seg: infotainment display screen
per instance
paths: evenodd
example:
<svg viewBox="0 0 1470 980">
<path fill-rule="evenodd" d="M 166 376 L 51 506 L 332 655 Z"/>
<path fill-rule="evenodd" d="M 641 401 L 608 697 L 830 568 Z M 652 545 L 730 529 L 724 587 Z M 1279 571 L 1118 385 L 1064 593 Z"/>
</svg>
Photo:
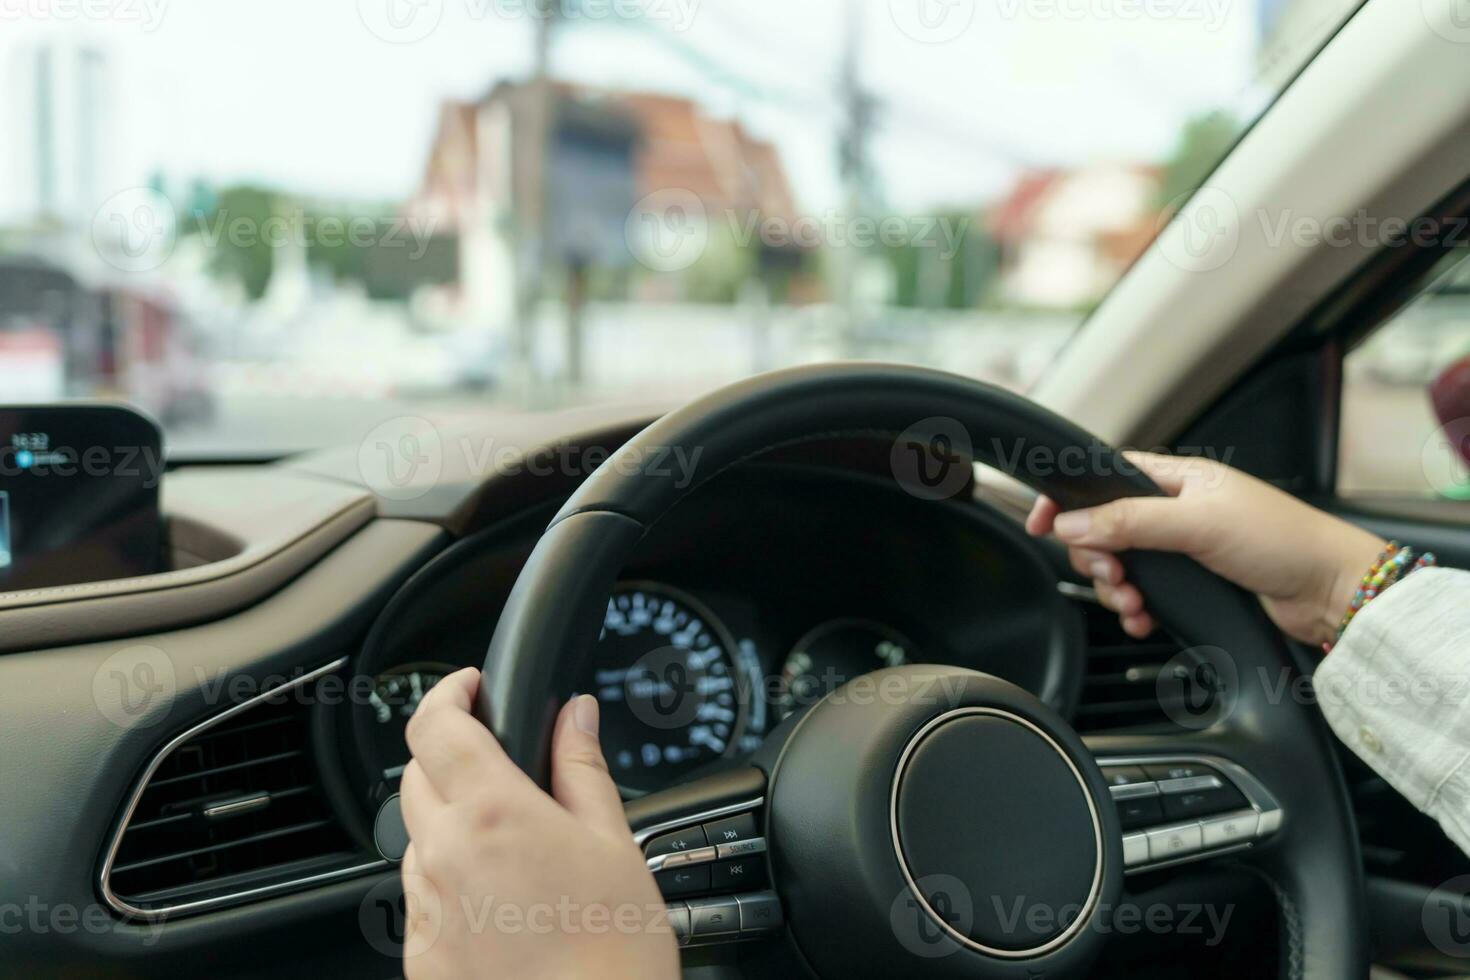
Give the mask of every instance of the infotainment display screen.
<svg viewBox="0 0 1470 980">
<path fill-rule="evenodd" d="M 0 406 L 0 592 L 128 577 L 159 571 L 162 541 L 158 494 L 163 471 L 162 439 L 158 427 L 143 415 L 122 406 L 93 404 L 49 406 Z"/>
</svg>

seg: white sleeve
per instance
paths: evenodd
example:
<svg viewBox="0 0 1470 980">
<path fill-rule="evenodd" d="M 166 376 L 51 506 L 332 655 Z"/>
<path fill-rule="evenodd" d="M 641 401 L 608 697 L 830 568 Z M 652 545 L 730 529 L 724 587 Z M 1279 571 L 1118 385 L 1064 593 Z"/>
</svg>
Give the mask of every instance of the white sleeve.
<svg viewBox="0 0 1470 980">
<path fill-rule="evenodd" d="M 1417 808 L 1436 819 L 1452 842 L 1470 855 L 1470 693 L 1470 572 L 1432 567 L 1415 572 L 1364 606 L 1315 673 L 1314 685 L 1323 714 L 1339 738 Z"/>
</svg>

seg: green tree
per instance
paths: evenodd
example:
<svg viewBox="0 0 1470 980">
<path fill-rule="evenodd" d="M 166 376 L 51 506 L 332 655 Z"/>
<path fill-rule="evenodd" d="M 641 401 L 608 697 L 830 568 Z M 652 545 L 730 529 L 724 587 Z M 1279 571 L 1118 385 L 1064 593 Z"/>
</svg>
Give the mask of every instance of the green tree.
<svg viewBox="0 0 1470 980">
<path fill-rule="evenodd" d="M 1182 130 L 1172 154 L 1165 163 L 1163 179 L 1160 191 L 1160 205 L 1167 206 L 1197 189 L 1232 148 L 1244 128 L 1234 115 L 1224 110 L 1212 110 L 1189 119 Z"/>
<path fill-rule="evenodd" d="M 197 217 L 186 226 L 185 234 L 201 234 L 209 250 L 209 268 L 214 275 L 239 281 L 250 299 L 258 299 L 264 294 L 274 267 L 273 247 L 265 231 L 268 221 L 275 215 L 282 198 L 275 192 L 258 186 L 239 185 L 220 190 L 210 214 Z"/>
<path fill-rule="evenodd" d="M 894 274 L 894 305 L 907 308 L 968 309 L 983 305 L 997 273 L 999 262 L 998 249 L 975 214 L 962 210 L 954 210 L 923 218 L 906 219 L 915 232 L 915 240 L 899 245 L 879 245 Z"/>
</svg>

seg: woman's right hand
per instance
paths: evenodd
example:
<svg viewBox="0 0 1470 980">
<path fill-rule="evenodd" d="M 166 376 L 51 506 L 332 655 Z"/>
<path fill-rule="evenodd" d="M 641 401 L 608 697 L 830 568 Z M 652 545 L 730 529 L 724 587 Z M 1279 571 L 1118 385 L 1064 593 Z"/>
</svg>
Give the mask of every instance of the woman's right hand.
<svg viewBox="0 0 1470 980">
<path fill-rule="evenodd" d="M 1093 581 L 1101 603 L 1118 613 L 1127 634 L 1145 637 L 1155 629 L 1139 589 L 1127 581 L 1117 552 L 1136 549 L 1183 553 L 1227 580 L 1258 594 L 1273 621 L 1293 638 L 1315 645 L 1331 642 L 1359 580 L 1385 546 L 1383 539 L 1312 507 L 1256 478 L 1209 459 L 1129 452 L 1124 456 L 1158 484 L 1167 496 L 1123 498 L 1098 507 L 1062 512 L 1050 498 L 1039 497 L 1027 521 L 1027 531 L 1036 536 L 1052 533 L 1068 547 L 1072 566 Z"/>
</svg>

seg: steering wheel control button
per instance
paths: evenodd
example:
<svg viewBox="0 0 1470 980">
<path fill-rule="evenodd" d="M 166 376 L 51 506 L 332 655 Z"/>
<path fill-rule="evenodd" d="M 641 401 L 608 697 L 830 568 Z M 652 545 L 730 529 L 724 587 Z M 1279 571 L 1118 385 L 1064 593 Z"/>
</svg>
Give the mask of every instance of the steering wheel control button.
<svg viewBox="0 0 1470 980">
<path fill-rule="evenodd" d="M 1224 847 L 1249 842 L 1256 836 L 1259 820 L 1257 813 L 1251 810 L 1241 812 L 1207 820 L 1201 822 L 1203 846 L 1207 848 Z"/>
<path fill-rule="evenodd" d="M 678 945 L 682 947 L 689 945 L 691 937 L 690 911 L 686 903 L 668 906 L 668 914 L 670 926 L 676 938 Z"/>
<path fill-rule="evenodd" d="M 716 846 L 717 857 L 722 860 L 731 858 L 751 856 L 765 853 L 767 848 L 765 839 L 761 837 L 756 837 L 729 843 L 721 843 Z"/>
<path fill-rule="evenodd" d="M 736 899 L 739 907 L 740 931 L 743 936 L 773 931 L 782 925 L 782 912 L 776 893 L 769 891 L 737 895 Z"/>
<path fill-rule="evenodd" d="M 1243 795 L 1233 787 L 1220 786 L 1216 788 L 1165 795 L 1162 799 L 1165 817 L 1170 820 L 1178 820 L 1224 813 L 1243 808 L 1248 805 Z"/>
<path fill-rule="evenodd" d="M 1233 762 L 1209 757 L 1165 759 L 1156 763 L 1143 759 L 1098 760 L 1103 773 L 1140 768 L 1150 784 L 1125 783 L 1113 777 L 1108 779 L 1125 833 L 1123 841 L 1127 874 L 1145 871 L 1160 863 L 1207 859 L 1218 853 L 1248 845 L 1275 832 L 1282 824 L 1283 812 L 1267 788 L 1253 774 Z M 1149 800 L 1139 795 L 1138 785 L 1153 785 L 1158 795 Z M 1145 804 L 1156 803 L 1163 812 L 1145 816 Z M 1146 854 L 1138 838 L 1147 840 Z"/>
<path fill-rule="evenodd" d="M 1149 846 L 1148 835 L 1144 833 L 1130 833 L 1123 836 L 1123 844 L 1124 862 L 1126 866 L 1131 867 L 1147 863 L 1149 859 Z"/>
<path fill-rule="evenodd" d="M 1149 831 L 1148 835 L 1150 861 L 1163 861 L 1192 854 L 1202 849 L 1203 844 L 1201 826 L 1197 823 L 1175 826 Z"/>
<path fill-rule="evenodd" d="M 1194 792 L 1219 788 L 1225 784 L 1219 776 L 1211 775 L 1200 775 L 1160 781 L 1156 784 L 1160 792 L 1167 795 Z"/>
<path fill-rule="evenodd" d="M 695 850 L 706 847 L 709 843 L 701 826 L 694 826 L 655 837 L 646 845 L 645 854 L 649 858 Z"/>
<path fill-rule="evenodd" d="M 1101 769 L 1104 779 L 1110 788 L 1114 788 L 1153 781 L 1141 766 L 1127 765 L 1129 766 L 1108 766 Z"/>
<path fill-rule="evenodd" d="M 1160 795 L 1159 784 L 1150 781 L 1115 785 L 1109 787 L 1111 797 L 1117 801 L 1129 800 L 1150 797 L 1156 797 Z"/>
<path fill-rule="evenodd" d="M 1194 762 L 1172 762 L 1160 764 L 1152 764 L 1143 767 L 1149 779 L 1164 783 L 1169 781 L 1210 776 L 1220 779 L 1220 773 L 1207 764 Z"/>
<path fill-rule="evenodd" d="M 741 915 L 739 905 L 735 897 L 692 899 L 688 904 L 690 915 L 692 940 L 696 942 L 739 934 L 741 927 Z"/>
<path fill-rule="evenodd" d="M 757 838 L 759 834 L 753 813 L 745 813 L 705 824 L 703 828 L 709 844 L 719 847 Z"/>
<path fill-rule="evenodd" d="M 1126 831 L 1158 825 L 1166 821 L 1164 808 L 1158 796 L 1116 801 L 1116 806 L 1122 827 Z"/>
<path fill-rule="evenodd" d="M 712 847 L 704 847 L 693 850 L 673 852 L 647 859 L 647 863 L 651 871 L 659 871 L 711 862 L 717 859 L 716 849 Z"/>
<path fill-rule="evenodd" d="M 760 887 L 766 884 L 764 862 L 758 858 L 744 858 L 717 863 L 711 867 L 711 885 L 714 890 L 725 890 L 746 889 Z"/>
<path fill-rule="evenodd" d="M 686 867 L 657 872 L 655 878 L 663 896 L 668 898 L 708 892 L 711 887 L 711 877 L 709 865 Z"/>
</svg>

